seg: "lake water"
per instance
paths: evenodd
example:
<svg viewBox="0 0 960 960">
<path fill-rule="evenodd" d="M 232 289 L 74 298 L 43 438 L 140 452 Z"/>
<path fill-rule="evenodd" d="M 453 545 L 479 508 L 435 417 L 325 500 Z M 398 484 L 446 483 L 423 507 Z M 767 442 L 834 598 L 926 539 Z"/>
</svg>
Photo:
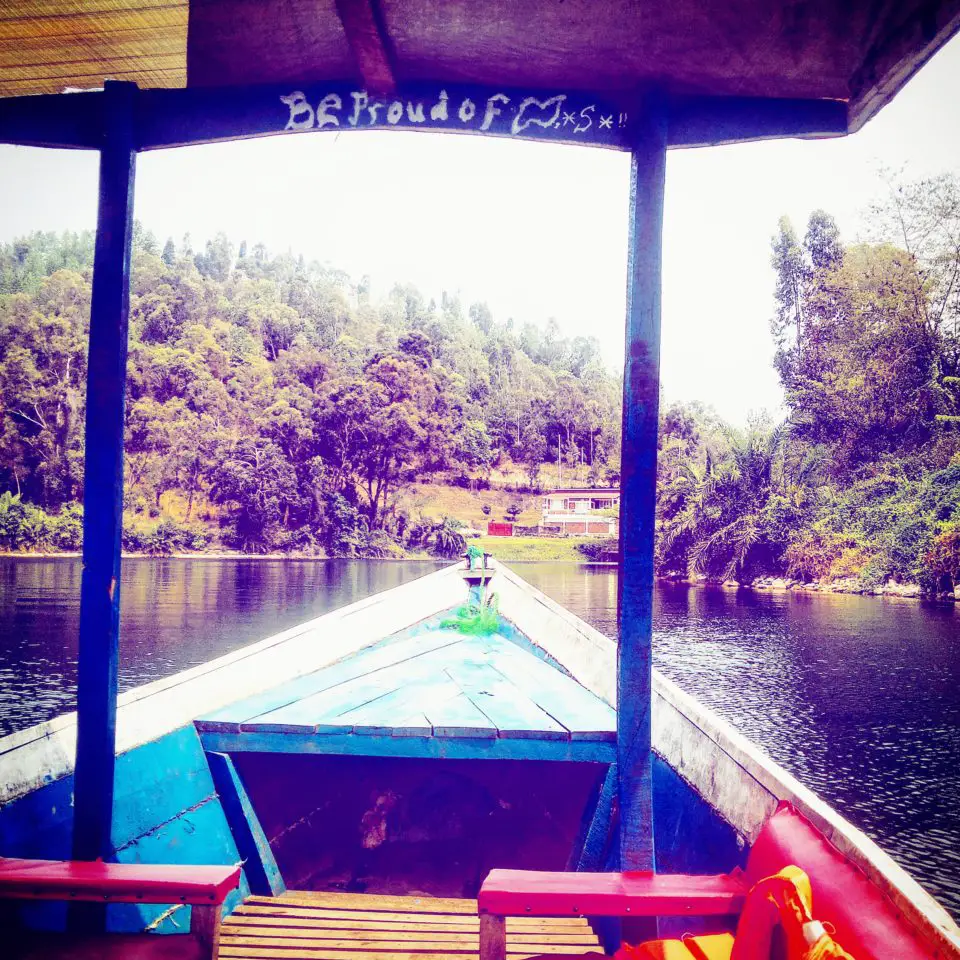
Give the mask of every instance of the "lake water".
<svg viewBox="0 0 960 960">
<path fill-rule="evenodd" d="M 660 670 L 729 721 L 879 843 L 960 918 L 960 608 L 898 600 L 825 595 L 771 594 L 666 584 L 658 586 L 655 609 L 655 663 Z M 433 562 L 200 560 L 138 559 L 123 562 L 121 685 L 123 690 L 193 666 L 315 616 L 436 569 Z M 80 569 L 77 560 L 0 559 L 0 736 L 74 708 Z M 611 637 L 616 637 L 616 569 L 602 566 L 541 563 L 516 565 L 521 576 Z"/>
</svg>

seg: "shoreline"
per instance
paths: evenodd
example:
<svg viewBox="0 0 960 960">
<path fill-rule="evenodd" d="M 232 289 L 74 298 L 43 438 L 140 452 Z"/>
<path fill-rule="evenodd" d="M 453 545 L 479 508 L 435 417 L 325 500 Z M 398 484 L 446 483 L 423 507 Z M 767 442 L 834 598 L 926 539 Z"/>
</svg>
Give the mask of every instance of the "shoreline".
<svg viewBox="0 0 960 960">
<path fill-rule="evenodd" d="M 891 581 L 875 587 L 866 587 L 854 578 L 845 578 L 828 582 L 806 582 L 786 577 L 762 576 L 746 583 L 657 575 L 656 582 L 735 590 L 743 589 L 760 592 L 858 596 L 945 603 L 960 603 L 960 597 L 955 592 L 933 597 L 923 595 L 919 584 L 902 584 Z M 359 560 L 382 563 L 422 562 L 451 563 L 458 561 L 426 555 L 376 558 L 366 557 L 333 557 L 322 555 L 298 553 L 274 553 L 259 554 L 225 551 L 208 552 L 177 552 L 166 554 L 123 552 L 122 559 L 240 561 L 286 561 L 305 562 L 335 560 Z M 82 559 L 81 551 L 42 552 L 36 551 L 0 551 L 0 559 L 56 560 L 61 559 Z M 501 558 L 502 562 L 509 564 L 558 563 L 596 567 L 617 567 L 617 562 L 568 559 Z"/>
<path fill-rule="evenodd" d="M 785 577 L 761 576 L 748 583 L 741 583 L 737 581 L 714 581 L 665 576 L 656 576 L 657 582 L 685 584 L 692 586 L 708 586 L 730 590 L 746 589 L 758 592 L 858 596 L 940 603 L 957 603 L 960 599 L 955 593 L 936 596 L 928 596 L 923 594 L 919 584 L 903 584 L 892 581 L 873 587 L 865 586 L 854 578 L 844 578 L 829 582 L 803 581 Z"/>
</svg>

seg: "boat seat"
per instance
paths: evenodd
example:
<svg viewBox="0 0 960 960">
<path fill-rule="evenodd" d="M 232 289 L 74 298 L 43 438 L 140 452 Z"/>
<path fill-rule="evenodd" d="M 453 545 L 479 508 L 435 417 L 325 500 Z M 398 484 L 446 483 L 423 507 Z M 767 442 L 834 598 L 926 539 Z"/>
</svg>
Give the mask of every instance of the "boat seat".
<svg viewBox="0 0 960 960">
<path fill-rule="evenodd" d="M 190 932 L 200 945 L 203 954 L 212 958 L 216 953 L 221 907 L 228 894 L 240 884 L 240 867 L 232 865 L 163 865 L 21 859 L 0 857 L 0 899 L 166 904 L 179 903 L 192 905 Z"/>
<path fill-rule="evenodd" d="M 480 960 L 506 960 L 505 916 L 607 916 L 624 917 L 733 915 L 740 913 L 748 891 L 745 875 L 739 870 L 723 875 L 673 875 L 644 872 L 612 873 L 589 873 L 492 870 L 484 882 L 478 896 L 478 910 L 480 914 Z M 690 954 L 677 952 L 670 948 L 672 953 L 650 954 L 669 960 L 690 960 Z"/>
<path fill-rule="evenodd" d="M 527 871 L 521 870 L 492 870 L 479 891 L 478 906 L 480 913 L 501 916 L 595 916 L 726 915 L 740 913 L 748 890 L 748 883 L 742 871 L 719 875 L 679 875 L 644 872 L 608 873 Z"/>
<path fill-rule="evenodd" d="M 493 870 L 479 893 L 481 960 L 504 960 L 503 917 L 509 915 L 665 916 L 739 914 L 747 892 L 754 883 L 793 864 L 808 874 L 813 892 L 814 916 L 836 928 L 835 941 L 858 960 L 932 960 L 939 955 L 935 946 L 924 942 L 891 900 L 862 871 L 830 843 L 822 833 L 788 803 L 781 803 L 762 829 L 749 854 L 746 873 L 712 876 L 683 876 L 640 874 L 555 873 Z M 721 938 L 689 938 L 684 941 L 656 941 L 637 947 L 637 960 L 705 960 L 727 960 L 734 938 L 728 935 Z"/>
</svg>

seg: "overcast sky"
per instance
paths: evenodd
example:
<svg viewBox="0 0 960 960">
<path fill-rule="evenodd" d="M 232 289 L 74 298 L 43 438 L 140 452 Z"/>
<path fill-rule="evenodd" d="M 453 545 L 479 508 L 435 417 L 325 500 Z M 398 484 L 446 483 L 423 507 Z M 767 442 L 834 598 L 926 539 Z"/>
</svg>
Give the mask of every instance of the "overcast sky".
<svg viewBox="0 0 960 960">
<path fill-rule="evenodd" d="M 565 333 L 597 336 L 609 363 L 622 368 L 629 157 L 603 150 L 463 136 L 392 132 L 351 132 L 273 138 L 143 154 L 138 160 L 136 216 L 163 241 L 190 232 L 195 250 L 220 229 L 235 241 L 264 242 L 272 251 L 291 250 L 373 279 L 375 291 L 384 292 L 397 280 L 412 282 L 437 300 L 442 289 L 458 292 L 465 306 L 484 299 L 498 318 L 544 322 L 554 316 Z M 736 423 L 764 408 L 777 411 L 781 401 L 768 329 L 773 287 L 769 248 L 779 215 L 788 214 L 801 234 L 811 210 L 821 207 L 835 215 L 846 241 L 857 239 L 864 207 L 884 190 L 877 169 L 903 166 L 915 177 L 951 170 L 960 173 L 960 41 L 958 37 L 921 71 L 895 101 L 853 137 L 835 140 L 766 142 L 669 153 L 665 220 L 662 379 L 668 399 L 702 400 Z M 96 158 L 89 153 L 0 147 L 0 241 L 33 231 L 95 227 Z"/>
</svg>

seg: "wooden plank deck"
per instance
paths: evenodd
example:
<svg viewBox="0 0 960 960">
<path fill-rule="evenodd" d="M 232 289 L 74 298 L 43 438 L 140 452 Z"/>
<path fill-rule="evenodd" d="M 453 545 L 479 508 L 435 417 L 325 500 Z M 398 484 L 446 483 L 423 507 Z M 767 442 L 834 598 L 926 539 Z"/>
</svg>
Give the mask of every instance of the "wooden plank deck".
<svg viewBox="0 0 960 960">
<path fill-rule="evenodd" d="M 218 956 L 224 960 L 475 960 L 478 956 L 479 921 L 476 900 L 290 891 L 276 898 L 251 897 L 222 923 Z M 521 960 L 541 954 L 560 955 L 603 954 L 597 937 L 586 919 L 575 917 L 552 918 L 520 917 L 507 919 L 507 960 Z"/>
<path fill-rule="evenodd" d="M 228 737 L 230 750 L 243 749 L 241 741 L 249 739 L 249 749 L 272 749 L 277 735 L 282 735 L 282 749 L 306 752 L 344 752 L 343 736 L 350 738 L 350 753 L 363 753 L 362 744 L 353 744 L 353 738 L 422 740 L 428 738 L 461 743 L 456 749 L 464 750 L 463 741 L 532 741 L 524 753 L 571 758 L 578 750 L 591 760 L 590 744 L 603 750 L 615 742 L 616 713 L 591 691 L 518 644 L 501 636 L 465 637 L 449 630 L 431 630 L 415 636 L 377 644 L 323 669 L 221 709 L 195 721 L 208 749 L 217 749 L 217 737 Z M 390 753 L 416 749 L 397 745 Z M 492 756 L 489 747 L 477 747 Z"/>
</svg>

